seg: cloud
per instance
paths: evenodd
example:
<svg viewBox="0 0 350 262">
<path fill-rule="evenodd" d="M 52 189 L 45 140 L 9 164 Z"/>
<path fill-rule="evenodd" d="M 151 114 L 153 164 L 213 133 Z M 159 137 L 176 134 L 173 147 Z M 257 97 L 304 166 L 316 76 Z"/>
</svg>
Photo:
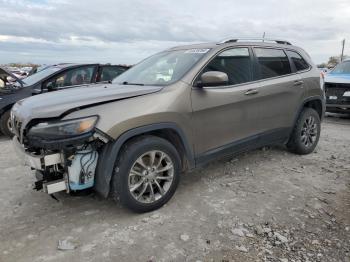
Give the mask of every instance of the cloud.
<svg viewBox="0 0 350 262">
<path fill-rule="evenodd" d="M 340 40 L 345 37 L 350 39 L 350 18 L 350 6 L 347 0 L 320 0 L 316 3 L 310 0 L 299 1 L 287 0 L 283 1 L 267 0 L 263 1 L 253 0 L 240 1 L 224 0 L 213 1 L 187 0 L 168 1 L 160 0 L 147 1 L 139 0 L 103 0 L 99 1 L 91 0 L 80 1 L 50 0 L 0 0 L 1 11 L 0 22 L 0 63 L 23 61 L 50 63 L 66 61 L 88 62 L 134 63 L 153 53 L 174 45 L 199 42 L 217 41 L 228 36 L 260 36 L 265 32 L 268 37 L 284 38 L 305 48 L 317 62 L 322 62 L 330 56 L 340 54 Z"/>
</svg>

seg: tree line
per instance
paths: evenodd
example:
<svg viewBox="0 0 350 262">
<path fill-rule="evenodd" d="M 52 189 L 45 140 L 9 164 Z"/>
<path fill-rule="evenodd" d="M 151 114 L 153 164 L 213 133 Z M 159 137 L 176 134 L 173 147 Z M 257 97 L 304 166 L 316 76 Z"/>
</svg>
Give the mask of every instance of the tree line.
<svg viewBox="0 0 350 262">
<path fill-rule="evenodd" d="M 334 68 L 339 62 L 340 64 L 340 56 L 331 56 L 330 58 L 329 56 L 328 62 L 325 62 L 317 65 L 317 67 L 322 68 Z M 343 60 L 348 59 L 346 58 L 350 58 L 349 56 L 345 55 L 343 58 Z"/>
</svg>

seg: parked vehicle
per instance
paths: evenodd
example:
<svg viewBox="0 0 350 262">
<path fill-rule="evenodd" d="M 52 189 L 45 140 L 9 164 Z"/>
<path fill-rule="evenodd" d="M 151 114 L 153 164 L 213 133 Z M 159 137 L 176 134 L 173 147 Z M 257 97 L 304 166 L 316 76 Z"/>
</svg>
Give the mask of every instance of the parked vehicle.
<svg viewBox="0 0 350 262">
<path fill-rule="evenodd" d="M 333 113 L 350 113 L 350 60 L 346 60 L 336 66 L 333 70 L 324 76 L 324 85 L 326 97 L 326 111 Z"/>
<path fill-rule="evenodd" d="M 12 136 L 10 118 L 10 110 L 14 103 L 22 99 L 35 95 L 51 91 L 53 91 L 99 82 L 103 82 L 110 81 L 129 68 L 124 66 L 110 65 L 88 64 L 59 64 L 57 65 L 49 66 L 38 72 L 24 79 L 21 79 L 3 68 L 0 68 L 0 75 L 3 83 L 2 87 L 0 83 L 0 131 L 7 136 Z"/>
<path fill-rule="evenodd" d="M 23 71 L 19 70 L 17 71 L 13 71 L 11 72 L 15 77 L 19 79 L 23 79 L 27 77 L 28 76 L 28 72 Z M 16 79 L 11 80 L 14 81 L 16 81 Z"/>
<path fill-rule="evenodd" d="M 272 144 L 283 144 L 296 154 L 307 154 L 313 151 L 318 142 L 321 128 L 321 120 L 324 114 L 324 93 L 320 86 L 319 72 L 305 51 L 285 41 L 241 41 L 237 39 L 230 39 L 217 43 L 175 47 L 147 58 L 115 79 L 112 85 L 100 85 L 83 89 L 77 88 L 26 99 L 13 106 L 11 119 L 16 135 L 13 141 L 20 155 L 37 173 L 36 187 L 50 194 L 60 191 L 69 192 L 93 187 L 95 191 L 105 197 L 112 194 L 126 207 L 137 212 L 151 211 L 162 206 L 173 196 L 180 179 L 180 173 L 205 164 L 213 159 Z"/>
<path fill-rule="evenodd" d="M 327 68 L 318 68 L 321 73 L 325 74 L 329 72 L 329 69 Z"/>
</svg>

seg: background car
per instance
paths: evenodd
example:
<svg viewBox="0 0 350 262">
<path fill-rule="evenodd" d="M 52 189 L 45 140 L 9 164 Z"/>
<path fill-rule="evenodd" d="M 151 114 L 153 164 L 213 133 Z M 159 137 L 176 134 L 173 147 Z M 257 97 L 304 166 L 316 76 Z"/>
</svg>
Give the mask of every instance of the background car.
<svg viewBox="0 0 350 262">
<path fill-rule="evenodd" d="M 10 118 L 10 111 L 14 103 L 25 98 L 42 93 L 52 91 L 100 82 L 106 82 L 110 81 L 128 69 L 128 66 L 105 64 L 107 65 L 95 64 L 58 64 L 56 65 L 48 66 L 34 74 L 29 76 L 24 79 L 21 79 L 14 74 L 3 68 L 0 68 L 0 131 L 7 136 L 12 136 Z"/>
<path fill-rule="evenodd" d="M 24 79 L 25 78 L 29 75 L 28 72 L 20 70 L 16 70 L 18 71 L 14 71 L 11 73 L 15 74 L 13 75 L 20 79 Z M 14 80 L 15 82 L 15 79 Z"/>
<path fill-rule="evenodd" d="M 324 77 L 324 83 L 326 99 L 326 111 L 332 113 L 350 113 L 350 60 L 346 60 L 336 66 L 331 72 L 327 73 Z"/>
<path fill-rule="evenodd" d="M 317 68 L 321 71 L 320 72 L 324 73 L 328 73 L 329 71 L 329 69 L 327 68 Z"/>
</svg>

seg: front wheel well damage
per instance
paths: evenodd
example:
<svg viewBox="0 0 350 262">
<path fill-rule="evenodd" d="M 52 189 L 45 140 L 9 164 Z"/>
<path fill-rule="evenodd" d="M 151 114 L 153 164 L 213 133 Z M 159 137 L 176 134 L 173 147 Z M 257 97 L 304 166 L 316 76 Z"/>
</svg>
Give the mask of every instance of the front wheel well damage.
<svg viewBox="0 0 350 262">
<path fill-rule="evenodd" d="M 132 129 L 123 134 L 115 141 L 111 141 L 105 145 L 101 151 L 101 154 L 97 166 L 94 189 L 103 197 L 107 197 L 110 191 L 110 183 L 112 179 L 115 163 L 120 153 L 121 148 L 129 142 L 143 136 L 155 136 L 160 137 L 170 142 L 176 149 L 181 157 L 182 170 L 187 170 L 195 167 L 195 162 L 191 146 L 188 142 L 186 137 L 182 130 L 175 124 L 171 123 L 160 123 L 147 126 L 143 126 L 138 128 Z"/>
<path fill-rule="evenodd" d="M 185 170 L 189 168 L 189 160 L 186 151 L 184 143 L 182 140 L 180 135 L 175 131 L 169 128 L 164 128 L 166 129 L 160 129 L 152 131 L 142 133 L 131 137 L 122 144 L 124 145 L 130 142 L 135 139 L 146 136 L 154 136 L 162 138 L 166 140 L 172 144 L 175 147 L 179 154 L 181 159 L 182 169 Z"/>
</svg>

